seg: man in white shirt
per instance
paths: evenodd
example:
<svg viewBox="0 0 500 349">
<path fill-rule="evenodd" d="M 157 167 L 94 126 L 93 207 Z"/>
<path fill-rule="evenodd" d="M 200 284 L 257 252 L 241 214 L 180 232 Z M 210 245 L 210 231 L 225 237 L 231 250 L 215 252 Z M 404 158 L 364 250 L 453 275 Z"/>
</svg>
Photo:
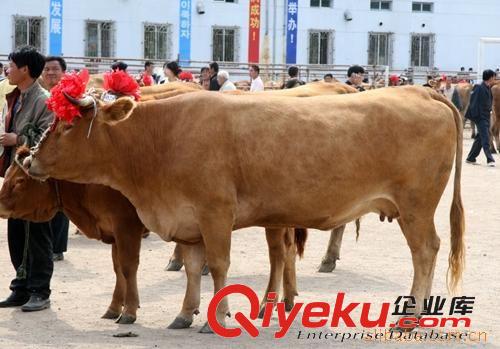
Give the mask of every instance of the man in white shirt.
<svg viewBox="0 0 500 349">
<path fill-rule="evenodd" d="M 253 92 L 260 91 L 264 91 L 264 84 L 262 80 L 259 75 L 260 73 L 260 69 L 258 65 L 251 65 L 249 69 L 249 73 L 251 80 L 251 84 L 250 91 Z"/>
<path fill-rule="evenodd" d="M 220 92 L 227 91 L 236 90 L 236 88 L 234 84 L 229 80 L 229 73 L 226 71 L 222 70 L 217 73 L 217 80 L 220 86 L 221 86 L 219 90 Z"/>
</svg>

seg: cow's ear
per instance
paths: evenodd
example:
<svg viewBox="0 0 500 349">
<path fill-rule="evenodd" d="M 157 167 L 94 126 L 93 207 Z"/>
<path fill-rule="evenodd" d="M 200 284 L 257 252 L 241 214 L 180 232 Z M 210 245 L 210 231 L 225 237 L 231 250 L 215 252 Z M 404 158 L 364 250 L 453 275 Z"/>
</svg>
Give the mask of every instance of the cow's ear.
<svg viewBox="0 0 500 349">
<path fill-rule="evenodd" d="M 120 98 L 112 103 L 103 107 L 102 109 L 102 115 L 101 120 L 108 123 L 112 124 L 117 123 L 127 118 L 135 107 L 136 103 L 130 98 Z"/>
</svg>

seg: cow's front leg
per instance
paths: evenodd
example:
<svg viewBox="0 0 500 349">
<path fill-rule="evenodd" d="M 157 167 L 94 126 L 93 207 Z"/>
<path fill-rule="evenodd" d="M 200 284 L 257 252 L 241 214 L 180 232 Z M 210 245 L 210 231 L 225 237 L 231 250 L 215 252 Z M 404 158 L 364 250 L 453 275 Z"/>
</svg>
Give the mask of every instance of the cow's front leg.
<svg viewBox="0 0 500 349">
<path fill-rule="evenodd" d="M 137 274 L 140 257 L 140 250 L 143 231 L 139 231 L 134 234 L 117 234 L 116 241 L 118 256 L 122 272 L 126 282 L 126 289 L 124 306 L 121 314 L 116 323 L 125 324 L 131 324 L 135 322 L 137 317 L 137 310 L 139 306 L 139 299 L 137 283 Z"/>
<path fill-rule="evenodd" d="M 113 266 L 115 274 L 116 279 L 115 284 L 112 300 L 106 312 L 101 318 L 107 319 L 111 319 L 115 320 L 120 316 L 125 299 L 126 289 L 126 281 L 122 271 L 118 256 L 118 253 L 116 243 L 112 243 L 112 256 Z"/>
<path fill-rule="evenodd" d="M 207 216 L 201 216 L 199 223 L 205 246 L 208 266 L 214 282 L 214 295 L 225 286 L 230 262 L 230 256 L 231 236 L 233 221 L 232 215 L 225 213 L 217 215 L 215 212 Z M 229 309 L 227 297 L 225 297 L 218 305 L 216 313 L 216 319 L 221 326 L 225 326 L 225 318 L 229 313 Z M 214 333 L 207 322 L 200 331 L 200 333 Z"/>
<path fill-rule="evenodd" d="M 186 291 L 181 311 L 174 321 L 167 327 L 170 329 L 181 329 L 190 327 L 193 321 L 193 317 L 199 313 L 200 299 L 201 277 L 202 269 L 205 263 L 205 248 L 203 242 L 193 245 L 185 245 L 177 244 L 177 246 L 182 252 L 187 278 L 187 282 Z"/>
</svg>

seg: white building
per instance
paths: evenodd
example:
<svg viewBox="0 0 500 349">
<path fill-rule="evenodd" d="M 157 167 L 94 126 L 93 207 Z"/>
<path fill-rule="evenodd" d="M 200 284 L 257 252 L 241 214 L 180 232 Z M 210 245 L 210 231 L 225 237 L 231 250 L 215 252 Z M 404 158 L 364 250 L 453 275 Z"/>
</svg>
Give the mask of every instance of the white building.
<svg viewBox="0 0 500 349">
<path fill-rule="evenodd" d="M 458 70 L 461 66 L 477 68 L 478 41 L 482 37 L 500 37 L 500 0 L 391 0 L 150 0 L 3 0 L 0 15 L 0 54 L 7 54 L 17 45 L 29 43 L 38 46 L 45 54 L 61 52 L 64 56 L 73 57 L 96 56 L 130 58 L 177 59 L 182 45 L 181 58 L 193 61 L 224 61 L 247 62 L 249 51 L 249 24 L 250 2 L 260 4 L 260 53 L 260 62 L 282 64 L 286 62 L 286 45 L 287 2 L 298 2 L 296 28 L 296 64 L 374 64 L 389 65 L 394 71 L 412 67 L 424 70 L 434 66 L 442 70 Z M 500 45 L 488 45 L 485 49 L 484 65 L 493 68 L 500 66 Z M 56 43 L 62 37 L 61 45 Z"/>
</svg>

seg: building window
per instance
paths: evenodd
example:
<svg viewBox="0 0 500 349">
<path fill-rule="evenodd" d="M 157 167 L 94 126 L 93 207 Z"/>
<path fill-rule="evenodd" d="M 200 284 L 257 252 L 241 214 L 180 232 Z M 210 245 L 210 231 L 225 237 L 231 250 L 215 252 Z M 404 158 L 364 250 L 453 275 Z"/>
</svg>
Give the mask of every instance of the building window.
<svg viewBox="0 0 500 349">
<path fill-rule="evenodd" d="M 432 12 L 433 10 L 433 3 L 421 2 L 413 2 L 412 5 L 412 11 L 415 12 Z"/>
<path fill-rule="evenodd" d="M 86 23 L 86 57 L 113 57 L 115 53 L 114 50 L 115 46 L 114 27 L 114 22 L 88 21 Z"/>
<path fill-rule="evenodd" d="M 391 65 L 391 48 L 391 33 L 369 33 L 369 38 L 368 61 L 368 65 Z"/>
<path fill-rule="evenodd" d="M 333 2 L 333 0 L 310 0 L 310 6 L 313 7 L 331 7 Z"/>
<path fill-rule="evenodd" d="M 44 53 L 45 35 L 44 37 L 45 31 L 43 28 L 44 24 L 44 18 L 40 17 L 25 17 L 15 16 L 14 19 L 14 41 L 13 39 L 14 49 L 22 46 L 29 45 L 34 47 L 40 52 Z"/>
<path fill-rule="evenodd" d="M 238 31 L 237 28 L 230 28 L 218 27 L 212 29 L 212 40 L 213 46 L 212 59 L 215 61 L 229 62 L 233 62 L 237 61 L 237 47 L 236 49 Z"/>
<path fill-rule="evenodd" d="M 414 67 L 433 67 L 434 36 L 431 34 L 412 34 L 411 41 L 411 60 L 410 65 Z"/>
<path fill-rule="evenodd" d="M 144 58 L 149 59 L 166 60 L 169 56 L 169 46 L 170 36 L 169 32 L 170 26 L 167 24 L 155 24 L 145 23 L 144 26 Z"/>
<path fill-rule="evenodd" d="M 327 31 L 311 31 L 309 34 L 309 64 L 333 64 L 333 32 Z"/>
<path fill-rule="evenodd" d="M 392 6 L 392 1 L 384 0 L 371 0 L 370 7 L 373 10 L 391 10 Z"/>
</svg>

